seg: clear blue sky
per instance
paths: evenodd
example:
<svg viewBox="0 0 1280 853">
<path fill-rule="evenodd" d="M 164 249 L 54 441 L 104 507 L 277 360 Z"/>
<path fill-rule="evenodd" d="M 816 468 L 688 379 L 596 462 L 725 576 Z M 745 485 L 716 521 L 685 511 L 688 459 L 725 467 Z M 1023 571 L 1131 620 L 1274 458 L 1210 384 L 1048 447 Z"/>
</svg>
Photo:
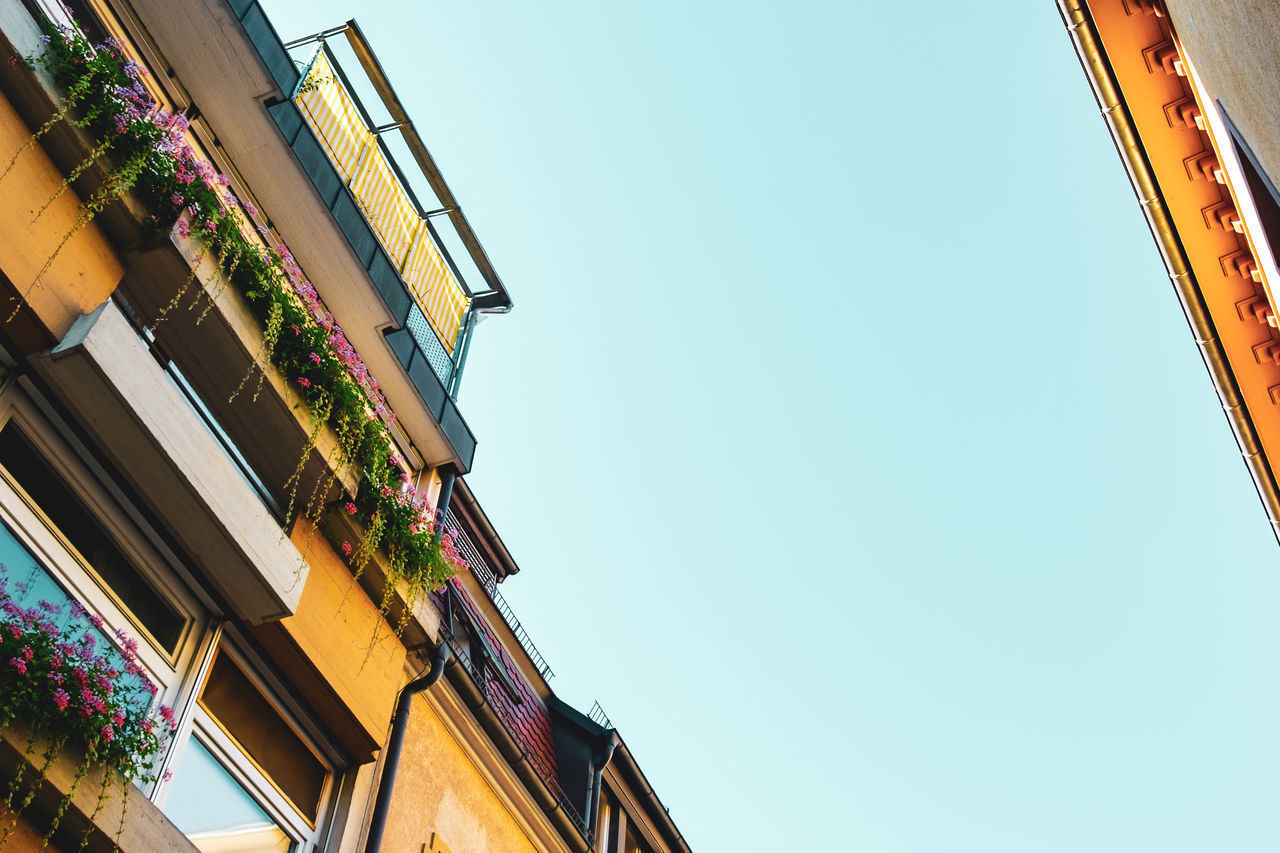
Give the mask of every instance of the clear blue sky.
<svg viewBox="0 0 1280 853">
<path fill-rule="evenodd" d="M 472 485 L 524 570 L 503 589 L 557 673 L 552 686 L 574 705 L 602 702 L 696 851 L 866 851 L 870 853 L 1270 852 L 1280 844 L 1280 553 L 1052 0 L 993 3 L 518 3 L 271 1 L 268 8 L 286 39 L 357 16 L 517 301 L 516 311 L 479 328 L 459 403 L 480 440 Z"/>
</svg>

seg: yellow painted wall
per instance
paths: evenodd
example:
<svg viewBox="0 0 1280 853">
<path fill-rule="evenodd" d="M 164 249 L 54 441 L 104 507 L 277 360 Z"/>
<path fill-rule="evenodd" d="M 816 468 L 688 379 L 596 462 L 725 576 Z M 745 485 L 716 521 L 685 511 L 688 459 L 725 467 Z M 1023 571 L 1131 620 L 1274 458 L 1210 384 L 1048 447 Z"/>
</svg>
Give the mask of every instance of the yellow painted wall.
<svg viewBox="0 0 1280 853">
<path fill-rule="evenodd" d="M 376 743 L 382 743 L 393 711 L 396 694 L 404 681 L 405 648 L 391 631 L 361 587 L 354 582 L 351 572 L 321 533 L 303 518 L 296 522 L 291 540 L 305 557 L 310 567 L 295 615 L 282 620 L 280 624 Z"/>
<path fill-rule="evenodd" d="M 491 853 L 534 853 L 537 849 L 525 834 L 425 700 L 419 698 L 414 701 L 382 850 L 409 851 L 431 850 L 433 834 L 437 839 L 436 849 L 443 847 L 456 853 L 480 852 Z"/>
<path fill-rule="evenodd" d="M 62 186 L 63 176 L 37 143 L 23 152 L 0 186 L 0 269 L 56 338 L 61 338 L 76 318 L 95 309 L 113 292 L 124 271 L 102 232 L 92 223 L 80 228 L 67 241 L 36 287 L 32 286 L 45 262 L 54 254 L 77 219 L 80 200 L 69 188 L 32 224 L 35 214 Z M 8 101 L 0 96 L 0 172 L 32 135 Z M 7 318 L 15 307 L 0 299 L 0 322 Z"/>
</svg>

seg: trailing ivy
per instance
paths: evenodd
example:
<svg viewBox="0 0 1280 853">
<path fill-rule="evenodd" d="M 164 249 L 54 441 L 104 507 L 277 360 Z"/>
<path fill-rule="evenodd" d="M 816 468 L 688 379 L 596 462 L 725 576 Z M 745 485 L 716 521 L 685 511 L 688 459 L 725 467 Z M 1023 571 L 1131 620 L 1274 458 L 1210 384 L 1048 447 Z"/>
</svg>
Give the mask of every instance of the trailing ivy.
<svg viewBox="0 0 1280 853">
<path fill-rule="evenodd" d="M 342 506 L 365 530 L 357 544 L 342 540 L 331 525 L 320 524 L 358 577 L 378 549 L 385 553 L 390 566 L 389 589 L 404 581 L 411 599 L 437 588 L 466 565 L 426 499 L 414 489 L 392 444 L 387 425 L 395 420 L 377 383 L 283 243 L 273 243 L 268 229 L 250 225 L 258 211 L 233 197 L 227 178 L 197 154 L 189 141 L 187 117 L 159 108 L 142 82 L 146 69 L 126 59 L 112 40 L 94 46 L 78 31 L 47 24 L 45 53 L 28 61 L 48 69 L 65 94 L 64 102 L 33 139 L 64 118 L 98 141 L 90 155 L 93 160 L 109 152 L 115 166 L 82 207 L 71 234 L 129 190 L 145 204 L 156 234 L 178 233 L 203 245 L 197 263 L 212 257 L 224 278 L 242 294 L 262 328 L 264 344 L 259 360 L 275 366 L 305 401 L 311 416 L 311 429 L 296 472 L 283 487 L 290 495 L 289 516 L 296 512 L 320 523 L 333 479 L 317 484 L 300 508 L 297 503 L 301 476 L 321 429 L 332 428 L 338 439 L 338 460 L 329 460 L 333 467 L 350 465 L 358 472 L 358 490 Z M 188 277 L 158 318 L 158 323 L 193 290 L 192 308 L 205 292 Z M 380 605 L 385 616 L 390 607 L 390 593 Z M 252 378 L 253 368 L 241 384 L 241 391 Z M 258 374 L 256 389 L 260 389 L 265 374 Z"/>
</svg>

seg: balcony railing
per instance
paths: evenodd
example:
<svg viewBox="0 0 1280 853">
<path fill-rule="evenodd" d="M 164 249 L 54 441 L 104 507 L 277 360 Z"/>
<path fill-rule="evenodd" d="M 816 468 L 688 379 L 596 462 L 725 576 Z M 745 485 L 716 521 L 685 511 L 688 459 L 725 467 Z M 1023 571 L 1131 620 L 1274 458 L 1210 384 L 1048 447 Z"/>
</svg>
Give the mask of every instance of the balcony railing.
<svg viewBox="0 0 1280 853">
<path fill-rule="evenodd" d="M 554 672 L 538 650 L 505 599 L 499 591 L 496 577 L 481 554 L 460 524 L 453 512 L 449 510 L 447 518 L 449 528 L 454 535 L 454 543 L 460 554 L 467 560 L 472 572 L 520 644 L 543 678 L 548 679 L 554 676 Z"/>
<path fill-rule="evenodd" d="M 509 295 L 355 21 L 343 25 L 282 45 L 290 53 L 316 44 L 309 57 L 294 59 L 301 70 L 292 94 L 293 103 L 379 243 L 387 262 L 403 285 L 409 299 L 390 306 L 450 396 L 455 399 L 471 336 L 479 313 L 504 313 L 512 307 Z M 334 52 L 342 40 L 329 41 L 342 33 L 350 50 Z M 400 164 L 412 161 L 419 168 L 406 174 Z M 355 61 L 340 62 L 337 53 L 354 54 Z M 347 70 L 362 69 L 363 75 L 349 76 Z M 435 202 L 429 210 L 419 201 Z M 377 120 L 366 105 L 376 107 Z M 403 307 L 410 299 L 413 303 L 406 313 Z"/>
<path fill-rule="evenodd" d="M 435 244 L 427 217 L 421 213 L 379 137 L 382 129 L 369 127 L 355 97 L 337 74 L 338 69 L 322 43 L 312 59 L 295 100 L 345 184 L 349 189 L 405 283 L 436 341 L 430 348 L 418 337 L 428 332 L 424 327 L 412 330 L 427 353 L 443 349 L 447 362 L 433 365 L 446 385 L 456 364 L 453 357 L 458 345 L 469 300 L 444 254 Z"/>
</svg>

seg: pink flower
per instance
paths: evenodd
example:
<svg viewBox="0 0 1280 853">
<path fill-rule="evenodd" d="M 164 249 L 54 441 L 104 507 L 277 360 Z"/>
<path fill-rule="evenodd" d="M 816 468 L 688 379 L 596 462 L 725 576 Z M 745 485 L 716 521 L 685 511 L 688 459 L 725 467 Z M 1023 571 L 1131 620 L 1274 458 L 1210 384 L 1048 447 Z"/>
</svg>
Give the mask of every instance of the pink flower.
<svg viewBox="0 0 1280 853">
<path fill-rule="evenodd" d="M 70 694 L 60 687 L 54 691 L 52 698 L 53 702 L 59 711 L 65 711 L 70 699 Z"/>
<path fill-rule="evenodd" d="M 171 202 L 176 206 L 182 206 L 184 203 L 184 198 L 179 192 L 174 192 L 171 197 Z"/>
<path fill-rule="evenodd" d="M 217 227 L 215 223 L 209 219 L 204 222 L 204 227 L 211 233 L 217 233 Z"/>
<path fill-rule="evenodd" d="M 174 719 L 174 711 L 172 707 L 165 705 L 160 705 L 158 712 L 160 717 L 167 722 L 172 722 Z"/>
<path fill-rule="evenodd" d="M 109 743 L 114 739 L 114 733 L 110 725 L 104 725 L 101 730 L 102 737 Z"/>
<path fill-rule="evenodd" d="M 345 504 L 345 508 L 350 515 L 354 515 L 358 510 L 357 506 L 352 502 L 348 502 Z"/>
<path fill-rule="evenodd" d="M 14 657 L 9 660 L 9 666 L 15 670 L 20 674 L 25 674 L 27 670 L 27 662 L 19 657 Z"/>
<path fill-rule="evenodd" d="M 321 360 L 320 356 L 317 353 L 313 352 L 309 354 L 309 358 L 316 364 L 320 364 Z"/>
<path fill-rule="evenodd" d="M 305 377 L 301 377 L 296 380 L 296 383 L 305 388 L 310 388 L 312 383 Z"/>
<path fill-rule="evenodd" d="M 189 226 L 186 220 L 180 220 L 177 224 L 177 228 L 180 238 L 186 239 L 189 235 Z"/>
<path fill-rule="evenodd" d="M 103 618 L 98 614 L 89 614 L 87 617 L 88 621 L 96 628 L 101 629 L 103 625 Z"/>
<path fill-rule="evenodd" d="M 34 652 L 32 648 L 28 645 L 24 645 L 21 651 L 21 653 L 24 659 L 29 662 L 34 656 Z"/>
<path fill-rule="evenodd" d="M 349 541 L 344 541 L 341 546 L 343 553 L 347 556 L 351 556 L 353 549 Z"/>
</svg>

